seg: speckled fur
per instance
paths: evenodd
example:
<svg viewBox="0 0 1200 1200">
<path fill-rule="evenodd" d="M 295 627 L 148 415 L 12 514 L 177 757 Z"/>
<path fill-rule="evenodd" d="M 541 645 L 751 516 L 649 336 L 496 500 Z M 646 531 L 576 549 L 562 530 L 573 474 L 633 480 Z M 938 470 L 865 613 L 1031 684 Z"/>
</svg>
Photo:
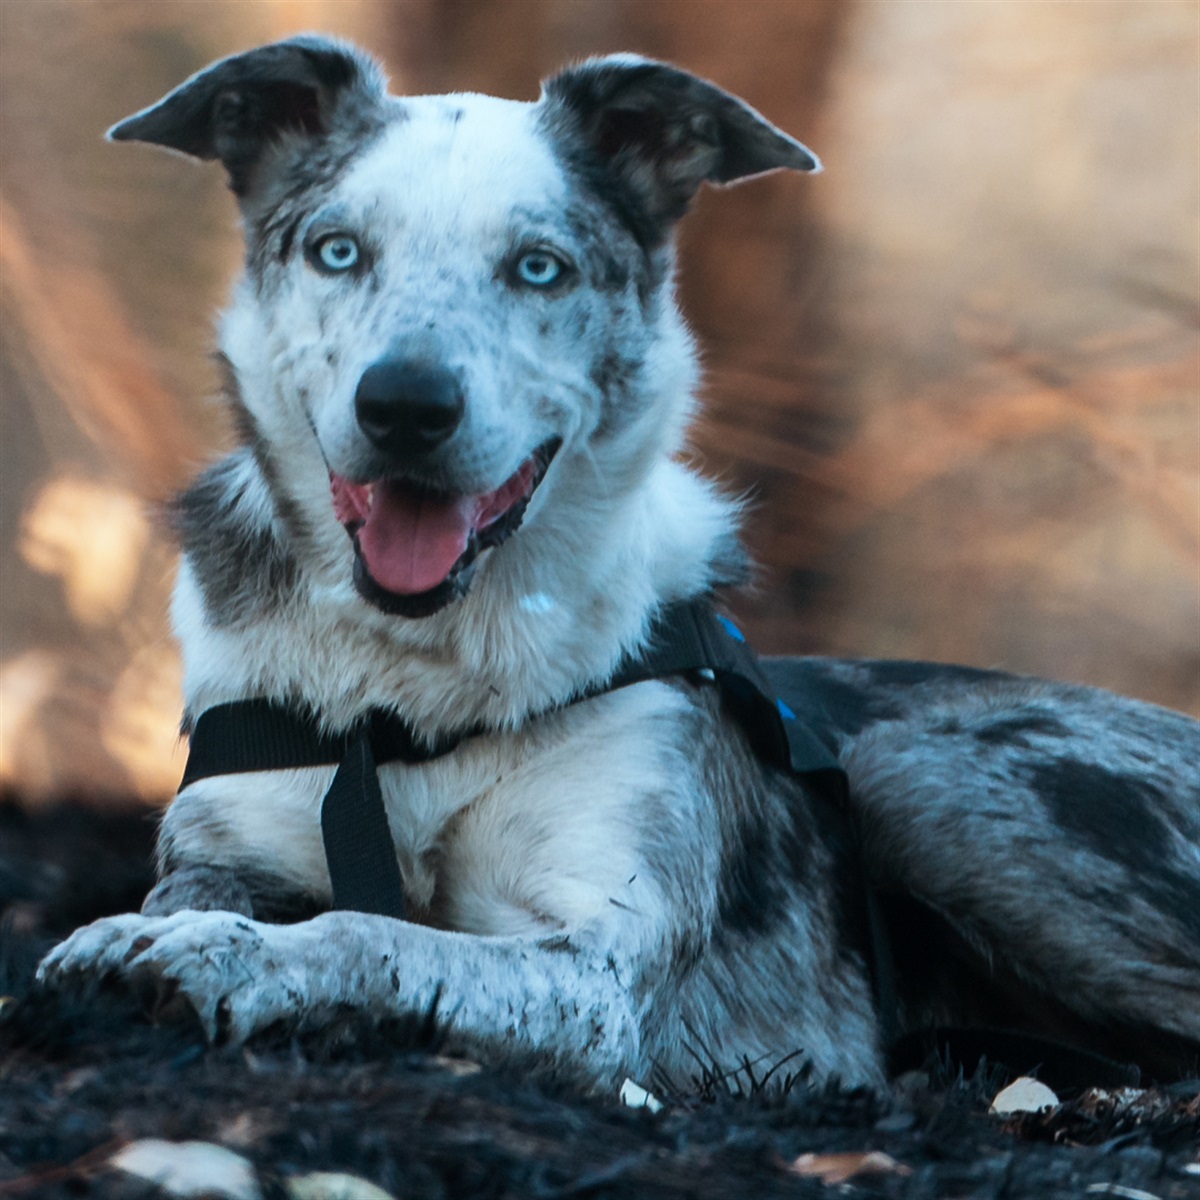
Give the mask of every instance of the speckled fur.
<svg viewBox="0 0 1200 1200">
<path fill-rule="evenodd" d="M 430 736 L 480 726 L 493 730 L 426 764 L 381 767 L 381 785 L 409 905 L 408 921 L 332 911 L 318 815 L 333 767 L 203 779 L 179 794 L 162 825 L 159 882 L 142 912 L 78 931 L 43 964 L 46 983 L 99 970 L 185 996 L 215 1039 L 238 1039 L 277 1022 L 316 1025 L 349 1006 L 382 1019 L 438 1007 L 453 1039 L 492 1060 L 550 1060 L 594 1087 L 661 1069 L 685 1079 L 697 1063 L 762 1072 L 792 1053 L 817 1076 L 878 1084 L 884 1064 L 852 860 L 802 783 L 760 764 L 704 679 L 649 682 L 561 708 L 640 644 L 660 607 L 742 577 L 736 506 L 678 461 L 697 377 L 693 347 L 672 296 L 672 228 L 698 187 L 782 167 L 814 169 L 814 157 L 739 101 L 678 69 L 622 55 L 567 69 L 533 106 L 479 96 L 390 98 L 372 63 L 345 45 L 307 37 L 234 57 L 207 70 L 114 133 L 223 161 L 243 209 L 248 267 L 221 329 L 228 393 L 248 445 L 204 474 L 177 506 L 184 553 L 173 612 L 185 659 L 187 713 L 257 695 L 304 704 L 339 731 L 370 707 L 392 708 Z M 1052 1011 L 1084 1039 L 1110 1027 L 1200 1040 L 1200 959 L 1195 918 L 1200 863 L 1194 722 L 1104 694 L 954 670 L 811 662 L 792 666 L 788 691 L 841 747 L 868 870 L 895 927 L 901 1025 Z M 352 550 L 328 500 L 328 472 L 369 479 L 388 469 L 356 424 L 353 397 L 362 372 L 397 342 L 417 340 L 465 382 L 464 422 L 413 469 L 425 483 L 463 494 L 493 490 L 548 437 L 562 444 L 516 535 L 482 557 L 465 596 L 422 619 L 389 616 L 366 603 L 351 584 Z M 573 265 L 568 286 L 536 294 L 513 283 L 513 255 L 549 243 Z M 335 279 L 312 269 L 312 239 L 329 230 L 352 233 L 363 250 L 358 268 Z M 1004 1007 L 996 979 L 1006 971 L 1035 1003 Z M 914 969 L 933 943 L 961 970 Z M 922 915 L 907 941 L 898 913 Z"/>
</svg>

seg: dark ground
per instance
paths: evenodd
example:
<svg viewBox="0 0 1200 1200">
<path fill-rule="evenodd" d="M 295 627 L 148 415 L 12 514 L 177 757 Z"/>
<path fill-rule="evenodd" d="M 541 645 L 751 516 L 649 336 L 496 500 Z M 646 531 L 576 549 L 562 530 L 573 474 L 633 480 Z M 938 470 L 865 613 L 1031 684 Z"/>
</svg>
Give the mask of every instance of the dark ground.
<svg viewBox="0 0 1200 1200">
<path fill-rule="evenodd" d="M 130 1140 L 147 1137 L 218 1142 L 251 1160 L 267 1200 L 285 1195 L 288 1178 L 316 1170 L 345 1171 L 373 1181 L 401 1200 L 468 1197 L 603 1197 L 794 1198 L 834 1195 L 975 1200 L 1109 1196 L 1138 1200 L 1200 1199 L 1200 1177 L 1183 1169 L 1200 1159 L 1200 1081 L 1147 1092 L 1131 1107 L 1076 1089 L 1054 1113 L 1003 1120 L 987 1115 L 987 1103 L 1003 1080 L 1002 1069 L 980 1070 L 965 1084 L 944 1070 L 908 1075 L 887 1097 L 814 1090 L 799 1082 L 785 1095 L 716 1098 L 701 1082 L 680 1080 L 660 1115 L 625 1109 L 615 1100 L 582 1100 L 554 1082 L 501 1074 L 439 1055 L 436 1031 L 428 1026 L 371 1032 L 343 1028 L 313 1041 L 264 1043 L 249 1050 L 207 1050 L 195 1029 L 150 1026 L 128 998 L 102 992 L 65 1002 L 29 993 L 33 966 L 41 950 L 84 920 L 136 907 L 147 888 L 151 824 L 144 814 L 105 814 L 70 806 L 32 816 L 9 803 L 0 807 L 0 1081 L 0 1197 L 155 1196 L 155 1188 L 104 1166 L 109 1154 Z M 802 1153 L 882 1151 L 899 1165 L 834 1186 L 787 1170 Z"/>
</svg>

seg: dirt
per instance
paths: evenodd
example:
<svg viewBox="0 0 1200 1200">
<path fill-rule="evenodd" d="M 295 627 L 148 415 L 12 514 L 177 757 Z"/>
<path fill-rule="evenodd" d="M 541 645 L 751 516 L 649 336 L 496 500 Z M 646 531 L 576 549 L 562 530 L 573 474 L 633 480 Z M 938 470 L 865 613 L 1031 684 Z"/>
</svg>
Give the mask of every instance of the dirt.
<svg viewBox="0 0 1200 1200">
<path fill-rule="evenodd" d="M 312 1171 L 338 1171 L 372 1182 L 397 1200 L 491 1197 L 641 1197 L 752 1198 L 833 1196 L 1051 1200 L 1095 1196 L 1174 1200 L 1200 1196 L 1200 1080 L 1117 1093 L 1082 1087 L 1060 1093 L 1064 1103 L 1042 1114 L 989 1115 L 988 1104 L 1007 1079 L 1003 1068 L 981 1065 L 968 1079 L 941 1063 L 904 1075 L 884 1095 L 811 1086 L 801 1077 L 787 1090 L 729 1096 L 710 1078 L 649 1082 L 665 1106 L 659 1113 L 624 1107 L 616 1096 L 582 1098 L 543 1063 L 518 1076 L 448 1056 L 434 1018 L 382 1029 L 343 1023 L 304 1040 L 280 1034 L 241 1048 L 209 1048 L 190 1022 L 153 1024 L 137 999 L 101 985 L 74 997 L 38 995 L 31 984 L 39 952 L 80 922 L 135 907 L 148 885 L 152 826 L 142 811 L 113 812 L 72 805 L 30 814 L 8 802 L 0 810 L 0 1197 L 152 1197 L 163 1193 L 145 1180 L 115 1169 L 108 1160 L 123 1147 L 142 1138 L 218 1143 L 247 1159 L 264 1198 L 289 1196 L 289 1182 Z"/>
</svg>

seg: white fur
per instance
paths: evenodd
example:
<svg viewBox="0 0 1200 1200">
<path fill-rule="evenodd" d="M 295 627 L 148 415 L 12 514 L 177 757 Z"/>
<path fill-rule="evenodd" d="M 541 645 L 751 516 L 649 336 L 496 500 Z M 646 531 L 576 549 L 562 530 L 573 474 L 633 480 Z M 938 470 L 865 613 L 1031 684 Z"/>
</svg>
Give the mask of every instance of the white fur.
<svg viewBox="0 0 1200 1200">
<path fill-rule="evenodd" d="M 708 592 L 737 531 L 737 506 L 678 460 L 698 378 L 693 342 L 673 301 L 669 246 L 658 248 L 652 294 L 637 293 L 645 251 L 564 168 L 539 106 L 468 95 L 414 99 L 299 221 L 294 245 L 330 230 L 355 235 L 373 258 L 369 283 L 315 271 L 298 251 L 240 282 L 221 328 L 221 346 L 274 469 L 269 478 L 247 457 L 234 474 L 242 520 L 288 537 L 284 509 L 297 513 L 305 531 L 292 590 L 246 619 L 218 620 L 205 592 L 205 565 L 186 556 L 173 601 L 189 714 L 252 696 L 304 702 L 334 731 L 375 707 L 393 710 L 429 737 L 479 726 L 494 730 L 423 766 L 385 765 L 379 775 L 412 918 L 408 923 L 334 912 L 298 926 L 271 926 L 224 912 L 121 918 L 84 929 L 46 960 L 43 978 L 91 968 L 173 980 L 213 1032 L 245 1036 L 283 1016 L 312 1023 L 347 1002 L 377 1016 L 423 1010 L 440 994 L 450 1023 L 466 1041 L 566 1059 L 595 1083 L 661 1066 L 686 1079 L 699 1052 L 735 1064 L 802 1049 L 819 1072 L 862 1082 L 879 1078 L 866 976 L 840 972 L 824 909 L 796 919 L 812 946 L 777 959 L 784 990 L 731 985 L 748 951 L 701 971 L 688 966 L 715 921 L 722 850 L 742 798 L 706 792 L 701 761 L 735 736 L 719 720 L 710 689 L 646 683 L 559 710 L 586 688 L 608 678 L 666 603 Z M 435 337 L 463 373 L 467 407 L 446 465 L 463 494 L 495 490 L 548 438 L 562 443 L 515 536 L 480 559 L 467 596 L 420 620 L 391 617 L 367 604 L 352 584 L 353 549 L 330 503 L 328 471 L 362 480 L 374 452 L 355 419 L 355 390 L 364 371 L 413 331 Z M 167 861 L 262 875 L 326 904 L 331 892 L 321 844 L 320 805 L 334 768 L 207 778 L 181 793 L 163 823 Z M 547 245 L 581 268 L 579 284 L 556 298 L 505 283 L 504 262 L 527 245 Z M 588 209 L 630 267 L 626 283 L 590 284 L 600 269 Z M 624 395 L 606 393 L 598 370 L 610 355 L 624 355 Z"/>
<path fill-rule="evenodd" d="M 410 919 L 332 911 L 293 925 L 270 925 L 241 914 L 328 904 L 331 889 L 321 842 L 320 805 L 335 768 L 208 778 L 185 789 L 163 820 L 162 878 L 143 915 L 112 918 L 78 931 L 42 963 L 43 981 L 101 971 L 184 996 L 214 1038 L 245 1038 L 277 1021 L 314 1026 L 350 1008 L 376 1020 L 437 1012 L 456 1041 L 489 1058 L 564 1066 L 598 1087 L 660 1067 L 681 1081 L 703 1066 L 762 1073 L 797 1051 L 816 1076 L 869 1084 L 883 1079 L 881 1035 L 851 900 L 857 868 L 918 905 L 905 917 L 956 969 L 901 981 L 901 1024 L 990 1022 L 1009 997 L 988 992 L 996 973 L 1062 1010 L 1093 1024 L 1200 1039 L 1194 899 L 1200 892 L 1195 768 L 1200 728 L 1182 716 L 1096 692 L 914 664 L 790 663 L 814 698 L 807 715 L 839 732 L 863 863 L 839 854 L 814 793 L 757 760 L 722 706 L 717 679 L 676 677 L 570 702 L 606 681 L 664 604 L 710 592 L 736 539 L 737 507 L 679 461 L 698 374 L 692 341 L 673 301 L 668 228 L 700 181 L 786 166 L 812 170 L 813 156 L 745 106 L 682 71 L 625 56 L 582 65 L 553 80 L 536 107 L 471 95 L 388 100 L 373 69 L 345 46 L 309 39 L 266 49 L 268 85 L 290 70 L 326 125 L 327 141 L 311 146 L 312 108 L 278 130 L 236 126 L 228 144 L 203 124 L 222 93 L 256 86 L 259 51 L 218 64 L 116 132 L 226 159 L 246 212 L 250 265 L 220 332 L 253 443 L 194 487 L 174 608 L 190 716 L 220 703 L 262 696 L 312 709 L 335 732 L 374 707 L 400 714 L 427 737 L 486 729 L 425 765 L 385 764 L 379 776 Z M 466 498 L 494 491 L 557 439 L 562 443 L 514 535 L 479 558 L 468 592 L 423 618 L 385 615 L 355 589 L 351 543 L 333 511 L 328 470 L 360 485 L 397 476 Z M 416 467 L 361 426 L 354 399 L 366 369 L 382 361 L 433 362 L 463 390 L 462 422 Z M 580 268 L 559 291 L 532 291 L 513 281 L 512 263 L 532 245 Z M 367 269 L 333 276 L 312 265 L 313 239 L 331 232 L 358 239 Z M 314 57 L 348 92 L 312 84 Z M 584 147 L 603 180 L 569 168 Z M 1032 1019 L 1018 995 L 1013 1023 Z"/>
</svg>

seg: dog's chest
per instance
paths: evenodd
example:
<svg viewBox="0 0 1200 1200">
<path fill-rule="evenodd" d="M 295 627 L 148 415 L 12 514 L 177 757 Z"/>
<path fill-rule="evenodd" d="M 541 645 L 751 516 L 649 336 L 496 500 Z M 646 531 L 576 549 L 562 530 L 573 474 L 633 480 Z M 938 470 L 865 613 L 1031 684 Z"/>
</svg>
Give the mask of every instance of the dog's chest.
<svg viewBox="0 0 1200 1200">
<path fill-rule="evenodd" d="M 610 915 L 614 903 L 646 905 L 646 847 L 661 842 L 661 805 L 646 802 L 689 787 L 679 745 L 680 720 L 687 702 L 664 684 L 650 683 L 624 689 L 534 723 L 524 732 L 470 739 L 448 755 L 420 765 L 384 764 L 378 774 L 412 919 L 466 932 L 495 935 L 548 931 Z M 321 803 L 332 779 L 333 767 L 214 777 L 202 780 L 183 791 L 164 818 L 163 837 L 172 864 L 222 862 L 328 903 L 329 883 L 321 832 Z"/>
<path fill-rule="evenodd" d="M 657 840 L 645 799 L 681 785 L 673 738 L 665 738 L 657 720 L 645 720 L 652 708 L 674 707 L 669 689 L 652 684 L 646 696 L 607 697 L 594 714 L 575 713 L 555 729 L 483 740 L 443 761 L 415 769 L 399 765 L 383 769 L 381 779 L 405 887 L 416 915 L 444 927 L 479 934 L 541 933 L 598 919 L 635 896 L 644 905 L 645 847 Z"/>
</svg>

